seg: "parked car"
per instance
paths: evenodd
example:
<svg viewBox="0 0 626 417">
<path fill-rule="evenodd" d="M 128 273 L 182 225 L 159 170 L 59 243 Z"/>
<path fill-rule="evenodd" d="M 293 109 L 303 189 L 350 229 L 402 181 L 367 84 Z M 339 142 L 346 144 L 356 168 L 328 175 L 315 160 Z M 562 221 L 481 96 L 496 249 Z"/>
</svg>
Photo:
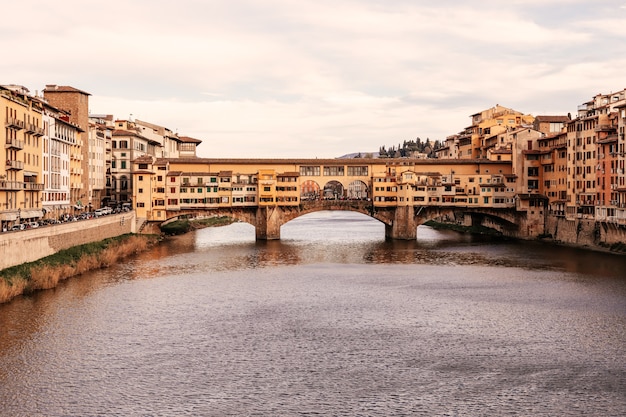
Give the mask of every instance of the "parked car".
<svg viewBox="0 0 626 417">
<path fill-rule="evenodd" d="M 23 224 L 17 224 L 11 227 L 11 231 L 25 230 L 25 225 Z"/>
<path fill-rule="evenodd" d="M 39 223 L 37 222 L 31 222 L 27 224 L 27 228 L 37 228 L 39 227 Z"/>
</svg>

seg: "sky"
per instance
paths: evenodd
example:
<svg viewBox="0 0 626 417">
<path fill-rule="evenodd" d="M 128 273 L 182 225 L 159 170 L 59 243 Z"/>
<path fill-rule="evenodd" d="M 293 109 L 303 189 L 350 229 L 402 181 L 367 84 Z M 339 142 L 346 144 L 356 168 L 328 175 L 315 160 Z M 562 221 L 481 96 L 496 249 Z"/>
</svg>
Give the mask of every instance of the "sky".
<svg viewBox="0 0 626 417">
<path fill-rule="evenodd" d="M 427 0 L 110 0 L 103 2 L 84 0 L 21 0 L 0 5 L 0 52 L 0 84 L 20 84 L 36 94 L 48 84 L 68 85 L 90 93 L 89 101 L 91 114 L 111 114 L 120 119 L 137 119 L 169 128 L 180 135 L 201 139 L 198 156 L 212 158 L 333 158 L 356 152 L 373 152 L 419 138 L 441 141 L 471 125 L 469 116 L 498 104 L 532 115 L 566 115 L 598 93 L 606 94 L 626 89 L 626 0 Z"/>
</svg>

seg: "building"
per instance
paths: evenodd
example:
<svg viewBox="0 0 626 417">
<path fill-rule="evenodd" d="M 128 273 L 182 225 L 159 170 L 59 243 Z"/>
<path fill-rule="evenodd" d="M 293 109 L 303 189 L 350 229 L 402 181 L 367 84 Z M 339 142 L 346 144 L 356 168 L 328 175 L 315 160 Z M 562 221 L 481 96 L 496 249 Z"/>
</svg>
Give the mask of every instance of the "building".
<svg viewBox="0 0 626 417">
<path fill-rule="evenodd" d="M 43 218 L 43 213 L 41 201 L 43 188 L 43 160 L 41 151 L 43 144 L 42 137 L 44 136 L 43 107 L 41 101 L 33 98 L 25 87 L 14 85 L 0 86 L 0 109 L 4 129 L 0 130 L 0 142 L 4 145 L 5 151 L 0 154 L 0 166 L 4 169 L 0 170 L 0 224 L 1 230 L 6 230 L 18 224 Z"/>
<path fill-rule="evenodd" d="M 43 161 L 43 172 L 44 188 L 42 198 L 42 205 L 46 218 L 58 219 L 60 216 L 72 214 L 77 210 L 82 210 L 82 203 L 79 196 L 80 186 L 83 174 L 81 164 L 82 157 L 80 136 L 83 132 L 79 127 L 69 121 L 69 114 L 50 105 L 44 101 L 43 106 L 43 117 L 45 130 L 42 153 Z"/>
<path fill-rule="evenodd" d="M 444 146 L 436 151 L 437 158 L 468 159 L 487 159 L 489 153 L 496 149 L 506 148 L 507 143 L 500 142 L 500 134 L 522 127 L 532 126 L 534 117 L 497 104 L 493 107 L 482 111 L 470 116 L 472 124 L 459 133 L 446 138 Z"/>
<path fill-rule="evenodd" d="M 616 93 L 598 94 L 591 100 L 578 106 L 578 113 L 576 118 L 566 123 L 568 146 L 568 202 L 566 206 L 566 216 L 570 219 L 578 218 L 595 219 L 597 208 L 601 208 L 599 217 L 604 220 L 609 212 L 614 213 L 618 201 L 620 201 L 619 184 L 623 182 L 624 172 L 624 158 L 619 151 L 619 138 L 618 133 L 622 106 L 626 103 L 626 89 Z"/>
<path fill-rule="evenodd" d="M 81 134 L 77 138 L 70 155 L 70 200 L 75 209 L 79 210 L 83 210 L 87 208 L 90 200 L 94 198 L 88 195 L 89 189 L 89 150 L 87 136 L 89 129 L 89 98 L 90 94 L 70 86 L 63 86 L 48 84 L 43 91 L 45 100 L 51 105 L 66 112 L 69 122 L 76 126 Z"/>
</svg>

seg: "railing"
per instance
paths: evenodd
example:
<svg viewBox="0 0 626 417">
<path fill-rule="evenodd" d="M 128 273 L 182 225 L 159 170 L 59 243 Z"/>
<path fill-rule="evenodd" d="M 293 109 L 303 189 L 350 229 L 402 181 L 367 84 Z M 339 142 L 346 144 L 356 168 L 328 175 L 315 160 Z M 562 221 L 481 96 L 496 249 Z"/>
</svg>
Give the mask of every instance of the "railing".
<svg viewBox="0 0 626 417">
<path fill-rule="evenodd" d="M 23 170 L 24 168 L 24 162 L 20 161 L 11 160 L 7 160 L 6 163 L 6 169 L 9 170 L 11 169 L 16 170 Z"/>
<path fill-rule="evenodd" d="M 30 191 L 43 191 L 44 187 L 44 184 L 42 183 L 25 182 L 24 185 L 25 186 L 24 189 Z"/>
<path fill-rule="evenodd" d="M 21 120 L 12 117 L 8 117 L 7 120 L 6 127 L 13 128 L 19 130 L 23 129 L 24 127 L 24 122 Z"/>
<path fill-rule="evenodd" d="M 15 181 L 0 180 L 0 190 L 19 190 L 23 189 L 23 182 Z"/>
<path fill-rule="evenodd" d="M 24 141 L 16 140 L 18 139 L 6 138 L 5 148 L 9 149 L 10 148 L 21 150 L 24 148 Z"/>
</svg>

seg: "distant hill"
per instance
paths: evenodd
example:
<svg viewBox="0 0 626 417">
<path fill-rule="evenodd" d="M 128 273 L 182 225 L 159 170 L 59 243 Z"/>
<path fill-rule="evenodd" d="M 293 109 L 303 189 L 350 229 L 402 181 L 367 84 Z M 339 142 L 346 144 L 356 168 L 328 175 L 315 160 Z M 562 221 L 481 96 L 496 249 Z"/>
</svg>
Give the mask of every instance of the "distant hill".
<svg viewBox="0 0 626 417">
<path fill-rule="evenodd" d="M 378 158 L 379 156 L 379 152 L 354 152 L 356 153 L 351 153 L 343 155 L 337 158 L 338 159 L 343 159 L 364 158 Z"/>
</svg>

